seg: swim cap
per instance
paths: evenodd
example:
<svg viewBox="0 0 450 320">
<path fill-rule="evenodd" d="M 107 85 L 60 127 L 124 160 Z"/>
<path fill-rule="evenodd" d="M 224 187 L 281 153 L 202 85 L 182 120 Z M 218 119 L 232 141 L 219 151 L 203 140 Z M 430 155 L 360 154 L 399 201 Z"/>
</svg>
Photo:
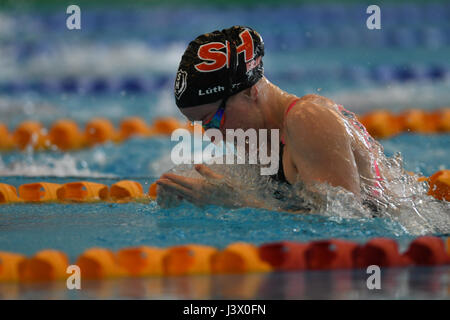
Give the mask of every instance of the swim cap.
<svg viewBox="0 0 450 320">
<path fill-rule="evenodd" d="M 176 103 L 179 108 L 186 108 L 214 102 L 230 96 L 252 86 L 262 78 L 264 72 L 262 60 L 264 53 L 264 43 L 260 35 L 250 27 L 235 26 L 231 28 L 204 34 L 198 37 L 189 44 L 181 59 L 175 81 L 174 91 Z"/>
</svg>

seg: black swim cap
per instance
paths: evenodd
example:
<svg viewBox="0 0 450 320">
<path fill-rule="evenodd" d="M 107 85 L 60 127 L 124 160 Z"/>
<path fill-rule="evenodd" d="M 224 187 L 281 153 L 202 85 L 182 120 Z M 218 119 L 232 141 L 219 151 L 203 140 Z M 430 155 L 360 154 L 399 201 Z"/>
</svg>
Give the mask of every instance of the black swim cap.
<svg viewBox="0 0 450 320">
<path fill-rule="evenodd" d="M 264 43 L 260 35 L 250 27 L 234 26 L 230 28 L 201 35 L 190 43 L 182 57 L 175 80 L 174 92 L 176 103 L 179 108 L 186 108 L 214 102 L 235 94 L 252 86 L 263 77 L 264 72 L 262 58 L 264 54 Z"/>
</svg>

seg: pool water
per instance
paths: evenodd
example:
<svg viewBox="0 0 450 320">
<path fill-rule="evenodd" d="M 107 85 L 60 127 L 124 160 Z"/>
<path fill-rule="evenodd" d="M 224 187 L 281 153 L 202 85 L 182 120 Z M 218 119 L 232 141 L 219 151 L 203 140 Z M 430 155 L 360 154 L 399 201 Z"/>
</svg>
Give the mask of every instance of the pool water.
<svg viewBox="0 0 450 320">
<path fill-rule="evenodd" d="M 92 8 L 83 10 L 83 32 L 74 32 L 66 30 L 64 11 L 52 10 L 33 12 L 0 11 L 0 103 L 0 120 L 12 129 L 26 119 L 38 120 L 48 127 L 56 119 L 72 118 L 82 126 L 90 119 L 99 116 L 108 118 L 116 125 L 126 116 L 141 116 L 148 123 L 161 116 L 174 116 L 182 119 L 174 103 L 172 92 L 175 71 L 184 48 L 191 39 L 204 32 L 240 24 L 252 26 L 263 35 L 266 46 L 264 62 L 267 77 L 281 88 L 298 95 L 316 93 L 333 98 L 353 112 L 360 113 L 382 108 L 398 111 L 413 107 L 428 110 L 450 104 L 450 5 L 444 2 L 431 5 L 387 6 L 382 32 L 365 29 L 365 7 L 353 4 L 327 7 L 319 5 L 260 7 L 245 11 L 238 7 L 181 7 L 177 9 L 165 6 L 103 10 Z M 105 247 L 114 250 L 128 246 L 147 245 L 166 247 L 179 244 L 198 243 L 222 248 L 232 242 L 241 241 L 257 244 L 281 240 L 307 241 L 328 238 L 348 239 L 362 243 L 373 237 L 389 237 L 397 240 L 402 251 L 415 236 L 398 222 L 387 218 L 345 218 L 341 216 L 303 215 L 251 208 L 231 209 L 214 206 L 200 209 L 186 203 L 171 209 L 163 209 L 152 203 L 41 204 L 0 205 L 0 249 L 31 255 L 41 249 L 52 248 L 66 252 L 72 261 L 88 247 Z M 164 172 L 170 169 L 170 151 L 174 144 L 168 136 L 146 139 L 134 138 L 117 145 L 110 143 L 78 151 L 14 152 L 0 153 L 0 182 L 14 185 L 42 181 L 61 183 L 84 180 L 111 184 L 124 178 L 139 181 L 146 189 Z M 406 133 L 381 142 L 388 157 L 401 152 L 405 169 L 428 176 L 441 169 L 450 168 L 450 134 L 424 135 Z M 450 224 L 444 224 L 435 235 L 444 237 L 450 235 Z M 442 217 L 450 217 L 450 206 L 440 206 Z M 155 297 L 181 297 L 168 291 Z M 438 291 L 429 297 L 445 297 L 448 292 Z M 273 274 L 268 277 L 277 282 L 277 278 L 290 276 Z M 293 293 L 292 298 L 312 297 Z M 52 293 L 44 288 L 40 296 Z M 405 19 L 413 14 L 417 19 Z M 274 297 L 286 297 L 283 292 Z"/>
<path fill-rule="evenodd" d="M 73 260 L 85 249 L 96 246 L 118 249 L 126 246 L 143 245 L 169 246 L 186 243 L 199 243 L 221 247 L 235 241 L 244 241 L 257 244 L 280 240 L 294 240 L 305 241 L 334 237 L 354 240 L 363 242 L 370 238 L 380 236 L 397 238 L 404 247 L 414 235 L 409 233 L 397 222 L 387 218 L 349 219 L 316 215 L 304 215 L 250 208 L 230 209 L 214 206 L 201 209 L 186 203 L 172 209 L 162 209 L 154 202 L 148 203 L 108 204 L 104 203 L 88 204 L 13 204 L 0 206 L 0 242 L 3 250 L 32 254 L 40 249 L 53 248 L 64 250 Z M 2 177 L 1 181 L 16 186 L 26 183 L 44 181 L 59 183 L 84 180 L 95 181 L 109 185 L 121 179 L 132 179 L 141 183 L 145 191 L 156 180 L 159 167 L 153 168 L 150 164 L 164 161 L 164 155 L 170 152 L 170 138 L 141 139 L 136 137 L 117 146 L 107 145 L 68 154 L 38 153 L 31 156 L 21 153 L 11 153 L 2 156 L 4 169 L 12 167 L 12 175 Z M 449 158 L 444 156 L 432 158 L 430 162 L 425 163 L 419 150 L 427 149 L 433 155 L 449 153 L 450 136 L 415 136 L 406 134 L 384 142 L 387 150 L 405 151 L 406 168 L 413 171 L 420 171 L 428 176 Z M 34 173 L 46 171 L 54 176 L 17 176 L 18 173 L 34 167 Z M 74 164 L 85 162 L 84 167 L 77 168 Z M 64 177 L 54 177 L 62 174 L 68 175 Z M 96 158 L 104 159 L 99 163 Z M 101 158 L 95 154 L 104 154 Z M 64 165 L 70 164 L 67 170 Z"/>
</svg>

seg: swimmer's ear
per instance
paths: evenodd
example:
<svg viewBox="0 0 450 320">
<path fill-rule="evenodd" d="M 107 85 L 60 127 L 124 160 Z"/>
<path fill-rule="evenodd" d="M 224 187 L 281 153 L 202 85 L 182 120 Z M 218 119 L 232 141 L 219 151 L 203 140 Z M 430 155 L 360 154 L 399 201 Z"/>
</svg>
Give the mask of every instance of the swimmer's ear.
<svg viewBox="0 0 450 320">
<path fill-rule="evenodd" d="M 258 89 L 255 85 L 242 91 L 243 95 L 248 99 L 253 100 L 251 101 L 256 101 L 259 93 Z"/>
<path fill-rule="evenodd" d="M 259 92 L 258 89 L 259 88 L 255 85 L 254 85 L 250 88 L 251 98 L 254 102 L 255 101 L 257 100 Z"/>
</svg>

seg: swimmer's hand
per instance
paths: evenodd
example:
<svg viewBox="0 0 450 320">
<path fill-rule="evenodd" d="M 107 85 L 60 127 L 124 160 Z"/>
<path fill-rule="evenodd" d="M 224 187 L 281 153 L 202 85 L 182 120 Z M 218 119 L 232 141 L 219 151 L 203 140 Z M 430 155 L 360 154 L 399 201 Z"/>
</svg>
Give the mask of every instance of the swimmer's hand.
<svg viewBox="0 0 450 320">
<path fill-rule="evenodd" d="M 156 200 L 159 206 L 163 208 L 170 208 L 175 207 L 179 205 L 183 199 L 181 196 L 175 194 L 170 192 L 168 189 L 158 185 L 157 188 L 157 198 Z"/>
<path fill-rule="evenodd" d="M 161 206 L 166 207 L 167 199 L 167 195 L 188 201 L 197 206 L 202 207 L 208 205 L 215 205 L 232 208 L 245 207 L 263 207 L 261 203 L 255 199 L 252 199 L 238 190 L 238 186 L 234 185 L 231 181 L 222 175 L 215 172 L 205 165 L 200 164 L 195 166 L 195 170 L 205 178 L 191 178 L 178 175 L 171 173 L 165 173 L 156 182 L 159 190 L 163 191 L 160 199 L 160 192 L 158 192 L 158 202 Z"/>
</svg>

